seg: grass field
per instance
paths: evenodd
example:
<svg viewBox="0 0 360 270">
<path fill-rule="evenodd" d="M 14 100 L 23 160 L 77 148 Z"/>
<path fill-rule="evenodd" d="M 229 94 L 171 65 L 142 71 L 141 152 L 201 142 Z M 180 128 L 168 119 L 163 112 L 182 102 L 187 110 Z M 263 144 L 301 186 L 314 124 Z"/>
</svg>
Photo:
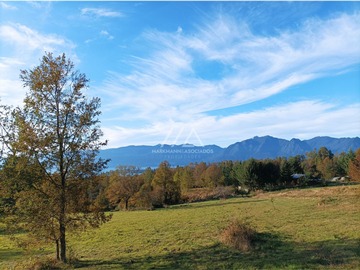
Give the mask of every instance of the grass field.
<svg viewBox="0 0 360 270">
<path fill-rule="evenodd" d="M 283 191 L 271 193 L 263 193 L 250 198 L 236 198 L 173 206 L 169 208 L 151 211 L 115 212 L 111 221 L 100 228 L 69 237 L 70 254 L 78 259 L 72 267 L 83 269 L 330 269 L 360 269 L 360 185 L 345 186 Z M 255 250 L 245 253 L 226 247 L 218 240 L 221 232 L 234 218 L 247 222 L 259 232 L 259 238 Z M 24 251 L 15 247 L 0 226 L 0 269 L 21 269 L 22 261 L 28 261 L 42 255 L 54 256 L 52 249 Z"/>
</svg>

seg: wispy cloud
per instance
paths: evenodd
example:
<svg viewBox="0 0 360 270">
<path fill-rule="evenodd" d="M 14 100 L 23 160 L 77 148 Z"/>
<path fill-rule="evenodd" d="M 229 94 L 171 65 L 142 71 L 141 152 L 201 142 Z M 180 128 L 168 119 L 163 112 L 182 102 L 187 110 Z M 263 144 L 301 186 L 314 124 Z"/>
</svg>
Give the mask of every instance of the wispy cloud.
<svg viewBox="0 0 360 270">
<path fill-rule="evenodd" d="M 74 48 L 75 46 L 72 42 L 64 38 L 57 35 L 51 35 L 42 34 L 24 25 L 20 24 L 9 24 L 5 25 L 0 25 L 0 36 L 5 44 L 6 43 L 13 45 L 18 49 L 22 51 L 32 51 L 36 50 L 49 51 L 56 51 L 56 48 L 62 47 L 69 48 Z"/>
<path fill-rule="evenodd" d="M 176 33 L 163 33 L 156 31 L 152 31 L 145 33 L 144 37 L 152 42 L 156 42 L 157 49 L 147 58 L 137 58 L 134 62 L 135 67 L 133 72 L 129 75 L 112 76 L 107 82 L 107 86 L 111 88 L 110 93 L 115 96 L 119 95 L 125 102 L 136 97 L 137 102 L 145 102 L 149 106 L 139 106 L 140 111 L 153 107 L 149 104 L 157 101 L 171 111 L 175 109 L 195 113 L 240 105 L 259 100 L 281 92 L 292 86 L 324 76 L 335 70 L 339 70 L 360 62 L 360 47 L 356 45 L 360 38 L 360 14 L 344 15 L 332 20 L 307 22 L 299 32 L 285 33 L 275 37 L 264 37 L 254 35 L 248 31 L 242 31 L 233 24 L 228 25 L 226 20 L 213 22 L 214 28 L 210 25 L 202 29 L 195 35 L 187 36 Z M 226 73 L 217 80 L 202 79 L 195 67 L 201 64 L 211 66 L 214 62 L 223 67 L 218 71 Z M 219 37 L 212 36 L 215 31 Z"/>
<path fill-rule="evenodd" d="M 229 136 L 235 125 L 225 126 L 230 120 L 241 119 L 251 126 L 247 119 L 252 119 L 252 114 L 237 114 L 232 117 L 214 118 L 208 115 L 209 111 L 243 105 L 276 95 L 294 86 L 347 69 L 360 62 L 360 48 L 358 44 L 360 37 L 360 14 L 358 12 L 351 14 L 340 14 L 327 20 L 315 19 L 307 20 L 295 30 L 288 30 L 272 36 L 265 36 L 253 33 L 247 23 L 222 14 L 213 21 L 206 21 L 197 28 L 196 32 L 188 33 L 184 30 L 171 33 L 152 30 L 145 31 L 142 38 L 153 51 L 146 57 L 135 57 L 131 59 L 132 71 L 127 74 L 109 73 L 109 77 L 99 89 L 104 89 L 107 96 L 108 110 L 117 110 L 121 120 L 147 121 L 149 130 L 138 130 L 139 134 L 146 132 L 154 134 L 155 127 L 167 128 L 158 123 L 174 122 L 180 125 L 198 123 L 200 130 L 202 121 L 207 121 L 213 125 L 206 131 L 212 134 L 219 132 L 224 137 L 223 130 Z M 345 113 L 359 111 L 359 105 L 342 110 L 333 106 L 328 108 L 326 103 L 316 102 L 310 104 L 314 110 L 322 108 L 318 119 L 325 119 L 325 112 L 328 117 L 335 117 L 334 110 L 345 117 Z M 269 125 L 263 121 L 256 126 L 263 126 L 267 133 L 275 135 L 280 129 L 284 135 L 285 130 L 275 123 Z M 298 128 L 292 133 L 301 135 L 306 123 L 288 117 L 282 121 L 292 128 L 292 123 L 298 123 Z M 116 133 L 117 139 L 130 133 L 132 138 L 136 138 L 136 129 L 122 127 Z M 252 134 L 261 135 L 261 130 L 257 130 L 251 129 Z M 261 115 L 268 116 L 269 112 L 265 110 L 255 115 Z M 291 109 L 296 105 L 306 105 L 301 103 L 293 103 Z M 317 132 L 315 130 L 308 130 L 308 134 Z M 293 114 L 299 120 L 299 115 Z M 200 69 L 209 69 L 204 72 Z M 206 72 L 212 74 L 206 76 Z"/>
<path fill-rule="evenodd" d="M 83 15 L 99 17 L 123 17 L 124 15 L 123 13 L 104 8 L 84 8 L 82 9 L 81 10 L 81 14 Z"/>
<path fill-rule="evenodd" d="M 105 37 L 110 40 L 114 39 L 114 36 L 109 33 L 108 31 L 104 30 L 103 29 L 100 33 L 101 36 Z"/>
<path fill-rule="evenodd" d="M 105 30 L 101 30 L 95 37 L 85 40 L 86 45 L 87 44 L 91 44 L 90 43 L 100 40 L 98 39 L 104 39 L 104 38 L 108 40 L 112 40 L 116 38 L 115 37 L 109 33 L 109 32 Z"/>
<path fill-rule="evenodd" d="M 10 10 L 17 10 L 17 7 L 14 6 L 4 2 L 0 2 L 0 7 L 1 9 Z"/>
<path fill-rule="evenodd" d="M 21 24 L 4 24 L 0 26 L 0 38 L 2 41 L 2 45 L 8 52 L 7 57 L 0 57 L 0 94 L 1 102 L 10 105 L 20 105 L 25 95 L 25 90 L 18 78 L 20 69 L 27 69 L 37 63 L 45 51 L 59 54 L 65 52 L 74 61 L 79 61 L 74 51 L 76 45 L 72 42 L 65 38 L 57 35 L 41 33 Z"/>
</svg>

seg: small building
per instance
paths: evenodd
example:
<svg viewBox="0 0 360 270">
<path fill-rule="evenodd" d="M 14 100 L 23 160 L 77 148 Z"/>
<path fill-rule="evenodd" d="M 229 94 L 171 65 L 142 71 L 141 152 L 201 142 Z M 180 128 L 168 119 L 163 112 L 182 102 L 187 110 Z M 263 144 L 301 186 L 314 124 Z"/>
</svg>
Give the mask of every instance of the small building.
<svg viewBox="0 0 360 270">
<path fill-rule="evenodd" d="M 292 174 L 291 177 L 296 180 L 300 178 L 305 177 L 305 174 L 301 174 L 295 173 L 296 174 Z"/>
</svg>

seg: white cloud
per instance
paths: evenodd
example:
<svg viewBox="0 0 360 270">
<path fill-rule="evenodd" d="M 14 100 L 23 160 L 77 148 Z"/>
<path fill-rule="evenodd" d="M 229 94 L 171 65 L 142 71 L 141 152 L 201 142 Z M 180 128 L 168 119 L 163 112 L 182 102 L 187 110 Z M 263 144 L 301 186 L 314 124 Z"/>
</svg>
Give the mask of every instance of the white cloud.
<svg viewBox="0 0 360 270">
<path fill-rule="evenodd" d="M 4 2 L 0 2 L 0 7 L 1 9 L 10 10 L 17 10 L 17 7 L 10 5 L 9 4 Z"/>
<path fill-rule="evenodd" d="M 360 41 L 360 14 L 354 15 L 343 15 L 335 19 L 324 21 L 307 22 L 301 31 L 291 33 L 287 32 L 275 37 L 254 36 L 242 23 L 238 28 L 234 22 L 221 17 L 221 21 L 217 21 L 201 30 L 195 35 L 187 36 L 177 33 L 164 33 L 157 31 L 149 31 L 144 34 L 145 38 L 155 44 L 155 50 L 149 58 L 136 58 L 134 72 L 126 76 L 122 74 L 110 78 L 106 85 L 110 90 L 115 106 L 131 104 L 134 115 L 154 117 L 169 116 L 174 112 L 190 113 L 192 114 L 240 105 L 266 98 L 279 93 L 293 86 L 327 75 L 335 70 L 340 70 L 360 62 L 360 48 L 355 41 Z M 223 66 L 231 71 L 216 80 L 202 79 L 197 72 L 196 65 L 202 61 L 206 65 L 215 62 L 224 62 Z M 154 115 L 155 111 L 154 104 L 160 104 L 159 115 Z M 194 47 L 194 43 L 202 44 Z M 140 106 L 132 105 L 136 102 Z M 114 97 L 119 96 L 118 100 Z"/>
<path fill-rule="evenodd" d="M 3 42 L 11 45 L 20 52 L 31 52 L 36 50 L 47 51 L 55 52 L 58 48 L 74 49 L 75 46 L 72 42 L 57 35 L 49 34 L 42 34 L 24 25 L 20 24 L 8 24 L 6 25 L 0 25 L 0 36 Z"/>
<path fill-rule="evenodd" d="M 26 89 L 23 88 L 19 78 L 20 69 L 26 69 L 30 68 L 36 64 L 44 53 L 45 51 L 52 52 L 56 55 L 64 52 L 75 62 L 79 60 L 74 52 L 75 44 L 68 40 L 60 36 L 51 34 L 43 34 L 24 25 L 20 24 L 4 24 L 0 26 L 0 38 L 2 41 L 2 46 L 7 50 L 7 57 L 0 57 L 0 94 L 1 102 L 10 105 L 20 105 L 25 95 Z"/>
<path fill-rule="evenodd" d="M 151 145 L 162 143 L 172 144 L 173 143 L 181 144 L 186 142 L 198 145 L 200 141 L 203 145 L 216 143 L 225 147 L 235 142 L 247 139 L 256 135 L 261 136 L 270 135 L 282 138 L 289 139 L 293 138 L 308 139 L 317 136 L 321 136 L 325 135 L 337 137 L 354 137 L 360 135 L 360 123 L 352 116 L 360 114 L 360 103 L 351 104 L 347 106 L 340 106 L 336 104 L 326 103 L 314 100 L 306 100 L 270 107 L 260 110 L 223 117 L 200 115 L 190 121 L 174 121 L 154 122 L 150 125 L 140 128 L 128 128 L 116 126 L 103 128 L 105 137 L 109 139 L 109 143 L 108 147 L 117 147 L 120 145 L 138 145 L 140 144 Z"/>
<path fill-rule="evenodd" d="M 325 135 L 346 134 L 354 135 L 359 134 L 359 123 L 354 120 L 340 121 L 341 125 L 336 128 L 325 122 L 331 119 L 352 118 L 350 113 L 359 112 L 359 105 L 351 105 L 343 109 L 320 102 L 301 103 L 297 102 L 282 108 L 291 109 L 295 113 L 285 113 L 286 119 L 272 118 L 278 108 L 267 111 L 218 118 L 206 115 L 209 111 L 237 106 L 260 100 L 277 94 L 294 86 L 349 69 L 355 64 L 360 63 L 360 13 L 341 14 L 336 17 L 325 20 L 316 19 L 307 21 L 296 30 L 283 32 L 273 36 L 264 36 L 253 33 L 247 24 L 226 16 L 218 16 L 217 20 L 211 22 L 207 21 L 194 32 L 186 35 L 182 30 L 171 33 L 154 30 L 147 30 L 142 37 L 152 51 L 148 57 L 132 58 L 133 71 L 128 74 L 119 74 L 112 72 L 104 84 L 98 90 L 106 95 L 107 109 L 115 112 L 121 120 L 146 121 L 149 127 L 140 129 L 121 127 L 116 134 L 116 142 L 141 143 L 135 139 L 142 134 L 149 134 L 149 140 L 161 142 L 166 135 L 161 131 L 170 129 L 161 123 L 176 123 L 173 125 L 195 124 L 196 128 L 207 132 L 198 132 L 209 143 L 227 138 L 225 144 L 231 141 L 258 135 L 266 135 L 297 134 L 301 137 L 311 134 Z M 217 66 L 213 72 L 214 78 L 204 77 L 198 67 L 206 68 L 213 65 Z M 309 110 L 303 112 L 303 106 L 310 106 Z M 316 110 L 320 111 L 315 119 Z M 105 117 L 111 113 L 105 112 Z M 244 136 L 239 138 L 239 132 Z"/>
<path fill-rule="evenodd" d="M 269 107 L 264 109 L 251 112 L 238 114 L 221 118 L 215 120 L 216 124 L 221 127 L 219 130 L 228 130 L 226 140 L 236 140 L 248 138 L 255 134 L 260 136 L 271 135 L 289 139 L 295 137 L 302 139 L 306 139 L 321 135 L 326 135 L 338 137 L 345 136 L 358 136 L 360 129 L 359 121 L 355 119 L 351 116 L 360 114 L 360 103 L 350 104 L 347 106 L 341 106 L 334 104 L 311 100 L 307 100 Z M 221 139 L 222 134 L 218 132 L 219 139 Z"/>
<path fill-rule="evenodd" d="M 113 37 L 108 31 L 104 30 L 103 29 L 100 33 L 100 35 L 105 37 L 110 40 L 114 39 L 114 35 Z"/>
<path fill-rule="evenodd" d="M 99 17 L 122 17 L 124 16 L 121 12 L 115 11 L 109 9 L 103 8 L 84 8 L 82 9 L 81 10 L 81 14 L 84 15 Z"/>
</svg>

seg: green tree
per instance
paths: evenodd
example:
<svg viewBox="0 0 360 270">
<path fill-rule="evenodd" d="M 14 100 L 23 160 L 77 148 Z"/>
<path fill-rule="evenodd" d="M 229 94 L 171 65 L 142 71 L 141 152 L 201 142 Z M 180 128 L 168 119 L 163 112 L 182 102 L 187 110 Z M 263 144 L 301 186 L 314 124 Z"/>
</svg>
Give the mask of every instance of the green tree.
<svg viewBox="0 0 360 270">
<path fill-rule="evenodd" d="M 283 159 L 280 165 L 280 177 L 281 183 L 287 184 L 291 182 L 293 180 L 292 175 L 293 173 L 291 164 L 288 160 L 284 159 Z"/>
<path fill-rule="evenodd" d="M 74 70 L 74 64 L 63 54 L 55 58 L 51 53 L 45 53 L 39 65 L 30 70 L 21 70 L 20 77 L 24 86 L 29 88 L 23 107 L 16 115 L 16 127 L 17 135 L 12 142 L 16 151 L 16 156 L 24 157 L 34 162 L 41 171 L 41 178 L 31 185 L 31 189 L 18 193 L 17 206 L 19 222 L 26 225 L 35 222 L 34 226 L 29 226 L 31 231 L 36 237 L 41 238 L 46 234 L 52 236 L 59 248 L 58 259 L 67 263 L 67 232 L 78 229 L 83 229 L 87 226 L 98 226 L 109 219 L 103 213 L 97 210 L 91 203 L 91 186 L 92 178 L 104 168 L 107 162 L 97 158 L 98 150 L 107 143 L 100 140 L 102 133 L 99 125 L 100 105 L 100 98 L 87 99 L 82 92 L 88 85 L 88 80 L 85 75 Z M 35 230 L 36 224 L 42 225 L 44 219 L 49 220 L 43 230 Z M 18 171 L 24 170 L 25 166 L 19 166 Z M 31 216 L 32 219 L 25 218 L 21 220 L 21 217 Z M 30 203 L 35 200 L 38 204 Z"/>
<path fill-rule="evenodd" d="M 235 161 L 233 164 L 233 169 L 234 177 L 236 182 L 235 183 L 236 185 L 240 185 L 244 183 L 242 183 L 242 179 L 244 172 L 244 163 L 240 161 Z"/>
<path fill-rule="evenodd" d="M 305 156 L 301 155 L 295 155 L 297 156 L 289 157 L 288 160 L 289 165 L 290 163 L 291 169 L 292 174 L 303 174 L 304 172 L 302 165 L 305 158 Z"/>
<path fill-rule="evenodd" d="M 155 200 L 155 206 L 161 206 L 164 204 L 171 204 L 178 203 L 181 195 L 179 183 L 175 182 L 173 178 L 173 173 L 168 162 L 164 160 L 159 166 L 156 170 L 152 182 L 153 196 Z"/>
<path fill-rule="evenodd" d="M 186 166 L 183 171 L 181 177 L 181 190 L 187 191 L 188 190 L 194 187 L 193 171 L 192 171 L 191 167 L 187 166 Z"/>
<path fill-rule="evenodd" d="M 256 160 L 252 158 L 243 163 L 241 168 L 243 169 L 239 170 L 239 182 L 241 186 L 245 186 L 249 188 L 251 190 L 257 189 L 259 186 L 259 177 L 261 173 L 260 168 L 259 161 Z"/>
<path fill-rule="evenodd" d="M 178 184 L 180 187 L 181 193 L 188 191 L 189 189 L 193 187 L 193 174 L 192 170 L 190 166 L 186 166 L 184 167 L 177 167 L 175 171 L 174 178 L 175 183 L 179 183 Z"/>
<path fill-rule="evenodd" d="M 237 185 L 237 182 L 234 170 L 234 166 L 233 161 L 224 161 L 220 163 L 220 165 L 224 179 L 224 185 L 226 186 Z"/>
<path fill-rule="evenodd" d="M 343 152 L 341 153 L 337 156 L 335 156 L 336 168 L 336 174 L 339 176 L 345 176 L 349 174 L 349 162 L 355 158 L 355 153 L 351 150 L 347 153 Z"/>
<path fill-rule="evenodd" d="M 332 150 L 330 150 L 325 147 L 321 147 L 318 152 L 318 156 L 320 160 L 324 160 L 326 158 L 332 159 L 334 155 L 331 151 Z"/>
<path fill-rule="evenodd" d="M 305 173 L 307 177 L 312 178 L 317 178 L 321 177 L 321 172 L 319 171 L 317 166 L 319 158 L 318 157 L 318 153 L 316 150 L 316 149 L 307 153 L 306 154 L 306 158 L 303 162 L 304 173 Z"/>
<path fill-rule="evenodd" d="M 280 170 L 279 165 L 278 165 L 276 160 L 266 159 L 267 160 L 262 160 L 259 164 L 259 185 L 262 189 L 266 186 L 271 187 L 275 186 L 279 180 L 280 176 Z"/>
</svg>

